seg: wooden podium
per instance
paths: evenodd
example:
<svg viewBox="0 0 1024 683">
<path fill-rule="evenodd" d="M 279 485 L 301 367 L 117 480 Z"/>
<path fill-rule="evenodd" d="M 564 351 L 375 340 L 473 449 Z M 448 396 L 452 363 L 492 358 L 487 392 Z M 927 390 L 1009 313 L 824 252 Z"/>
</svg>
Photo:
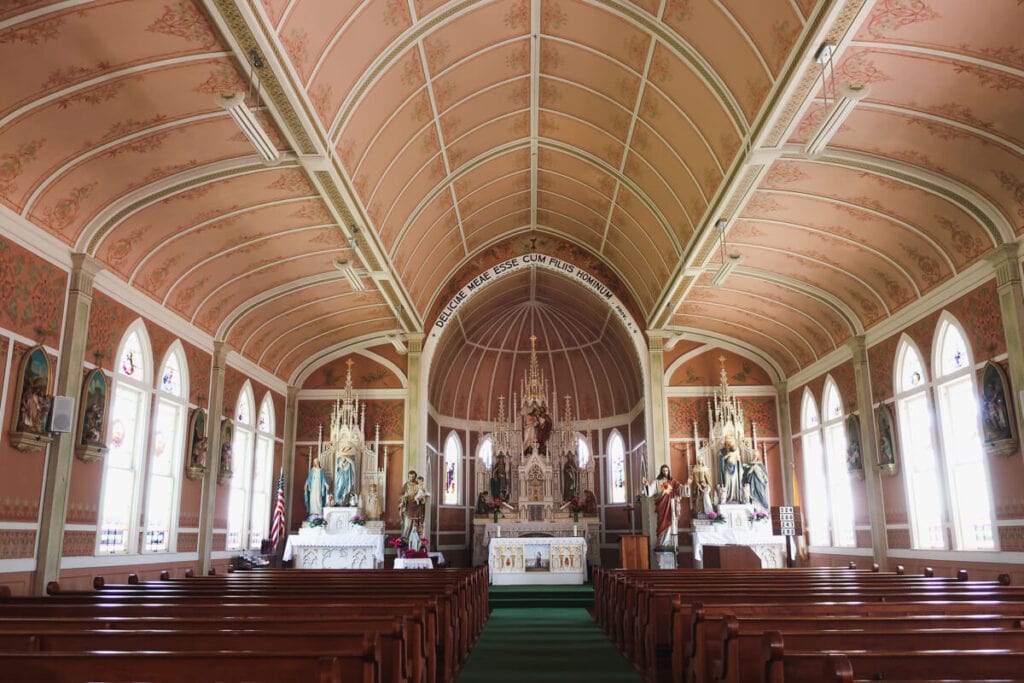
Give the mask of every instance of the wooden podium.
<svg viewBox="0 0 1024 683">
<path fill-rule="evenodd" d="M 762 564 L 761 560 L 750 547 L 738 545 L 708 545 L 703 547 L 703 568 L 708 569 L 712 568 L 723 569 L 762 569 Z"/>
<path fill-rule="evenodd" d="M 620 567 L 626 569 L 650 569 L 649 548 L 649 540 L 647 536 L 641 535 L 622 535 L 620 538 Z"/>
</svg>

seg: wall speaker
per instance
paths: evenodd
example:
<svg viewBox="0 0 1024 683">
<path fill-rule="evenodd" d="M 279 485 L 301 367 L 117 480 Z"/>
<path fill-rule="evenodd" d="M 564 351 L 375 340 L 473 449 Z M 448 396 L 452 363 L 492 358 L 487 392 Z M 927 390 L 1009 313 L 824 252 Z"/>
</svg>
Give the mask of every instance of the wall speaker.
<svg viewBox="0 0 1024 683">
<path fill-rule="evenodd" d="M 50 431 L 58 433 L 69 433 L 73 431 L 75 401 L 73 398 L 64 396 L 54 396 L 50 416 Z"/>
</svg>

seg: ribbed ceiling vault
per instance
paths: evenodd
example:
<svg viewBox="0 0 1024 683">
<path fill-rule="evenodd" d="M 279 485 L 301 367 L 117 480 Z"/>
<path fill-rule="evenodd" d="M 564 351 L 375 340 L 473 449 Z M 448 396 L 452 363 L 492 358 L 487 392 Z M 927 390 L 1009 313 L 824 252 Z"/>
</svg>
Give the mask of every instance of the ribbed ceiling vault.
<svg viewBox="0 0 1024 683">
<path fill-rule="evenodd" d="M 16 0 L 0 6 L 0 63 L 8 65 L 0 95 L 0 204 L 10 224 L 30 222 L 39 238 L 87 253 L 128 284 L 286 381 L 339 350 L 429 328 L 443 292 L 456 290 L 494 250 L 535 239 L 561 244 L 603 276 L 647 327 L 709 336 L 750 350 L 789 376 L 960 275 L 1024 229 L 1024 60 L 1019 45 L 1024 6 L 1019 0 L 987 0 L 984 12 L 961 0 L 341 0 Z M 245 93 L 282 160 L 266 166 L 216 99 L 234 91 Z M 552 326 L 556 308 L 541 294 L 525 303 L 510 290 L 493 306 L 515 325 Z M 852 87 L 866 93 L 818 155 L 806 152 L 837 96 Z M 556 335 L 565 345 L 598 332 L 595 319 L 568 317 Z M 726 219 L 725 252 L 741 258 L 724 282 L 712 282 L 722 260 L 718 219 Z M 836 45 L 828 79 L 812 58 L 822 43 Z M 497 343 L 483 322 L 459 333 L 477 344 Z"/>
</svg>

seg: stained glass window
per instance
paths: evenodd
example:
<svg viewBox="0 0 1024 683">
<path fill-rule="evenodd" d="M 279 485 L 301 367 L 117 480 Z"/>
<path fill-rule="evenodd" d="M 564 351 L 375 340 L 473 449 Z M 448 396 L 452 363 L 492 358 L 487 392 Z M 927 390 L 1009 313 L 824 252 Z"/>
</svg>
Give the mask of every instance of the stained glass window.
<svg viewBox="0 0 1024 683">
<path fill-rule="evenodd" d="M 160 377 L 149 462 L 148 481 L 146 492 L 146 527 L 143 542 L 143 550 L 151 552 L 170 551 L 174 549 L 174 536 L 178 506 L 180 477 L 185 447 L 186 420 L 188 405 L 184 398 L 184 387 L 181 380 L 185 362 L 180 354 L 180 346 L 176 344 L 166 357 Z"/>
<path fill-rule="evenodd" d="M 586 440 L 582 436 L 577 436 L 577 465 L 581 468 L 585 468 L 589 462 L 591 455 L 589 446 Z"/>
<path fill-rule="evenodd" d="M 901 345 L 901 352 L 898 352 L 898 391 L 907 391 L 922 386 L 925 381 L 924 369 L 920 355 L 914 347 L 904 341 Z"/>
<path fill-rule="evenodd" d="M 274 482 L 273 471 L 274 430 L 273 407 L 269 392 L 263 399 L 257 418 L 257 428 L 251 499 L 251 518 L 249 548 L 259 550 L 262 540 L 269 537 L 269 529 Z"/>
<path fill-rule="evenodd" d="M 459 464 L 461 453 L 461 446 L 455 433 L 450 433 L 445 442 L 443 460 L 443 503 L 447 505 L 455 505 L 459 503 Z"/>
<path fill-rule="evenodd" d="M 121 375 L 145 381 L 145 364 L 142 343 L 139 336 L 139 331 L 133 329 L 123 343 L 121 352 L 119 358 L 118 371 Z"/>
<path fill-rule="evenodd" d="M 252 425 L 252 420 L 251 416 L 253 408 L 252 409 L 253 400 L 251 394 L 251 389 L 246 385 L 238 400 L 236 412 L 236 421 L 245 425 Z"/>
<path fill-rule="evenodd" d="M 819 411 L 810 391 L 805 391 L 802 402 L 801 417 L 801 445 L 804 475 L 803 495 L 807 509 L 806 516 L 811 545 L 822 546 L 829 546 L 830 532 L 830 518 L 827 492 L 824 451 L 819 423 Z"/>
<path fill-rule="evenodd" d="M 481 441 L 478 450 L 478 457 L 484 468 L 489 469 L 492 467 L 493 459 L 493 442 L 492 438 L 488 436 Z"/>
<path fill-rule="evenodd" d="M 228 505 L 227 550 L 239 550 L 251 539 L 248 533 L 251 511 L 253 485 L 255 436 L 251 424 L 252 407 L 254 402 L 250 385 L 246 381 L 239 395 L 235 410 L 236 420 L 231 448 L 232 473 L 230 480 L 229 500 Z"/>
<path fill-rule="evenodd" d="M 162 392 L 175 396 L 181 396 L 181 387 L 180 366 L 177 353 L 170 353 L 164 366 L 160 381 L 160 388 Z"/>
<path fill-rule="evenodd" d="M 609 490 L 609 503 L 626 503 L 626 458 L 624 441 L 618 431 L 613 431 L 608 442 L 608 453 L 610 485 Z"/>
</svg>

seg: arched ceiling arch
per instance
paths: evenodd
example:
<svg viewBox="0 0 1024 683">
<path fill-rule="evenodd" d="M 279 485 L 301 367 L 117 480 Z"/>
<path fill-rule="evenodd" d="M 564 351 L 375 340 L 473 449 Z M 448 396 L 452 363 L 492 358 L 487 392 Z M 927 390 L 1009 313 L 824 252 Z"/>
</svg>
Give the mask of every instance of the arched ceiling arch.
<svg viewBox="0 0 1024 683">
<path fill-rule="evenodd" d="M 0 98 L 0 210 L 16 224 L 32 223 L 43 240 L 92 255 L 113 275 L 283 379 L 354 343 L 421 331 L 464 275 L 533 240 L 554 245 L 606 282 L 648 328 L 687 329 L 768 359 L 783 376 L 797 371 L 953 280 L 1024 230 L 1024 60 L 1017 45 L 1024 9 L 1017 0 L 990 0 L 983 13 L 958 0 L 901 2 L 846 0 L 467 0 L 461 1 L 174 0 L 32 1 L 0 8 L 0 59 L 8 68 Z M 830 107 L 813 55 L 823 41 L 835 44 L 835 83 L 869 88 L 820 155 L 805 152 Z M 216 98 L 245 91 L 282 160 L 265 166 Z M 723 256 L 715 221 L 726 218 L 725 252 L 742 258 L 728 276 L 714 283 Z"/>
</svg>

